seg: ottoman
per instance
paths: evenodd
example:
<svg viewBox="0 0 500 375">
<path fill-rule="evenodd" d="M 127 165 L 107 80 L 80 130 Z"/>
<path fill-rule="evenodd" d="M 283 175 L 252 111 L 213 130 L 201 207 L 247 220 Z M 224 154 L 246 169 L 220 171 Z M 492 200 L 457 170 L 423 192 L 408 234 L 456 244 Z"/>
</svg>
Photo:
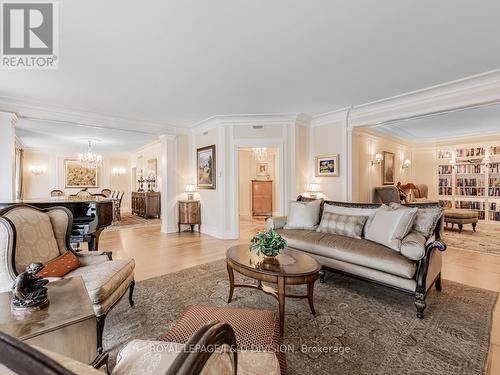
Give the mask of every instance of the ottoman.
<svg viewBox="0 0 500 375">
<path fill-rule="evenodd" d="M 472 224 L 473 231 L 476 232 L 476 227 L 478 220 L 478 212 L 473 210 L 453 209 L 445 209 L 444 212 L 444 221 L 448 227 L 448 223 L 451 223 L 453 229 L 454 224 L 458 224 L 459 232 L 461 234 L 463 227 L 464 224 Z"/>
<path fill-rule="evenodd" d="M 280 324 L 273 311 L 219 307 L 203 305 L 190 305 L 185 312 L 174 325 L 161 339 L 162 340 L 174 343 L 186 343 L 194 333 L 207 323 L 214 320 L 230 324 L 235 331 L 236 341 L 239 350 L 274 352 L 279 362 L 281 374 L 285 374 L 286 368 L 286 357 L 285 352 L 281 350 L 282 346 L 282 339 L 280 336 Z"/>
</svg>

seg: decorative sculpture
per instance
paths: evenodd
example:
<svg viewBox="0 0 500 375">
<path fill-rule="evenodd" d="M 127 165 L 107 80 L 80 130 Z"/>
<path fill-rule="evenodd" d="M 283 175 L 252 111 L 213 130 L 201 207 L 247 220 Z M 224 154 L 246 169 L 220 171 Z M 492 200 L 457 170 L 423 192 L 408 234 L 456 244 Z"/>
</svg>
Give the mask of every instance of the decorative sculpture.
<svg viewBox="0 0 500 375">
<path fill-rule="evenodd" d="M 144 192 L 144 188 L 143 187 L 145 181 L 146 183 L 146 180 L 141 176 L 139 180 L 138 178 L 139 187 L 138 192 Z"/>
<path fill-rule="evenodd" d="M 44 268 L 43 263 L 32 263 L 26 267 L 26 270 L 18 275 L 15 280 L 11 290 L 13 295 L 12 304 L 12 308 L 15 310 L 39 310 L 48 304 L 48 298 L 47 289 L 45 286 L 49 281 L 46 279 L 34 276 Z"/>
<path fill-rule="evenodd" d="M 147 178 L 149 179 L 145 180 L 147 183 L 148 192 L 152 192 L 153 191 L 152 184 L 153 184 L 157 181 L 156 180 L 155 178 Z"/>
</svg>

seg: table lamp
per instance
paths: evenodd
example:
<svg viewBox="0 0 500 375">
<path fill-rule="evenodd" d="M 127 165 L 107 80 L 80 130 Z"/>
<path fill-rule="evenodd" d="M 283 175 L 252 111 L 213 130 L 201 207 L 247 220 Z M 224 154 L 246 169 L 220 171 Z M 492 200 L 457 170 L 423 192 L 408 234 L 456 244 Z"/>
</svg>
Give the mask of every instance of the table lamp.
<svg viewBox="0 0 500 375">
<path fill-rule="evenodd" d="M 196 186 L 193 184 L 188 184 L 186 187 L 185 191 L 187 194 L 187 199 L 190 200 L 194 200 L 194 194 L 196 191 Z"/>
<path fill-rule="evenodd" d="M 319 184 L 317 183 L 310 183 L 308 187 L 309 196 L 314 199 L 316 199 L 319 191 Z"/>
</svg>

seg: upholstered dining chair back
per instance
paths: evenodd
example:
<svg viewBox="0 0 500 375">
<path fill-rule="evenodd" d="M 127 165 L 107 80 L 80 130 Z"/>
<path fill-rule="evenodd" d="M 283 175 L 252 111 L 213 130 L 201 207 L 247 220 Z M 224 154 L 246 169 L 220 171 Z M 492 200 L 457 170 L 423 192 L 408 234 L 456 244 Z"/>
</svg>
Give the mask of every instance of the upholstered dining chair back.
<svg viewBox="0 0 500 375">
<path fill-rule="evenodd" d="M 76 196 L 81 197 L 91 197 L 92 195 L 89 191 L 85 190 L 83 190 L 79 191 L 76 195 Z"/>
<path fill-rule="evenodd" d="M 64 192 L 61 190 L 59 190 L 55 189 L 57 190 L 52 190 L 50 193 L 50 195 L 51 197 L 64 196 Z"/>
<path fill-rule="evenodd" d="M 387 186 L 375 187 L 373 191 L 373 203 L 383 203 L 387 204 L 392 202 L 401 203 L 400 196 L 397 186 Z"/>
<path fill-rule="evenodd" d="M 107 189 L 102 189 L 101 192 L 104 196 L 109 197 L 110 197 L 112 192 L 111 190 L 106 188 Z"/>
<path fill-rule="evenodd" d="M 72 213 L 64 207 L 54 207 L 45 211 L 28 205 L 21 204 L 12 206 L 0 211 L 0 291 L 10 290 L 13 277 L 25 270 L 26 266 L 34 262 L 47 262 L 66 252 L 69 247 L 69 238 L 72 222 Z"/>
</svg>

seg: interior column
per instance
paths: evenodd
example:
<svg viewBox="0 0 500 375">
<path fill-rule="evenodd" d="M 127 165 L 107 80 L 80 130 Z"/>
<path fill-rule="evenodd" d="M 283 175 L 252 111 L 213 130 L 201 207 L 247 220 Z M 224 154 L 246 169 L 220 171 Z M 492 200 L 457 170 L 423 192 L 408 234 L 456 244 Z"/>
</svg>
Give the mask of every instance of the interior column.
<svg viewBox="0 0 500 375">
<path fill-rule="evenodd" d="M 14 200 L 15 192 L 15 124 L 17 120 L 16 114 L 7 112 L 0 112 L 0 200 Z"/>
</svg>

